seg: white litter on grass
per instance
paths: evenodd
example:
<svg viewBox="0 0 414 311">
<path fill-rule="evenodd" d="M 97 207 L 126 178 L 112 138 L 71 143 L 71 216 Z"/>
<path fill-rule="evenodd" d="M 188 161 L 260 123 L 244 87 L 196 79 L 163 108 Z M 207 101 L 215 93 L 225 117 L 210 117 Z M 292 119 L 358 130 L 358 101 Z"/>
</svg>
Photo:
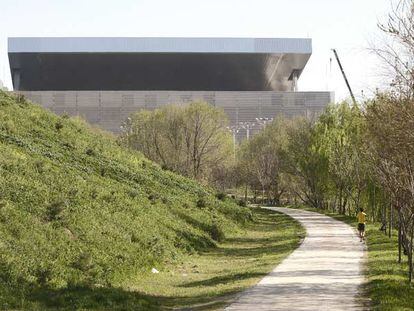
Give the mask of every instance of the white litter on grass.
<svg viewBox="0 0 414 311">
<path fill-rule="evenodd" d="M 159 273 L 159 271 L 157 269 L 153 268 L 152 268 L 151 272 L 154 273 Z"/>
</svg>

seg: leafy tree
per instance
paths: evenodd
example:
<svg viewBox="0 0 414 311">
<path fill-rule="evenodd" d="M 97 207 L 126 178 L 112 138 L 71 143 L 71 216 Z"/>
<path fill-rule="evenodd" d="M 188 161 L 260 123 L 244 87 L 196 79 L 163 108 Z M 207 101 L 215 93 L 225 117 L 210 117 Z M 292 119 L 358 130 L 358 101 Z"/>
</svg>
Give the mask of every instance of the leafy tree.
<svg viewBox="0 0 414 311">
<path fill-rule="evenodd" d="M 263 195 L 267 195 L 274 203 L 279 204 L 281 196 L 286 190 L 284 182 L 284 168 L 286 164 L 285 160 L 287 144 L 287 129 L 289 125 L 289 121 L 281 117 L 266 126 L 264 130 L 245 143 L 240 149 L 240 157 L 238 161 L 238 166 L 240 171 L 240 175 L 244 180 L 245 184 L 256 190 L 259 184 Z"/>
<path fill-rule="evenodd" d="M 351 106 L 346 102 L 334 105 L 330 105 L 322 115 L 316 124 L 315 129 L 319 138 L 323 152 L 328 158 L 328 162 L 329 178 L 332 183 L 334 196 L 334 201 L 337 206 L 340 213 L 345 214 L 347 208 L 351 200 L 356 210 L 361 204 L 361 197 L 367 185 L 367 168 L 365 164 L 363 135 L 364 131 L 364 121 L 361 109 L 355 105 Z"/>
<path fill-rule="evenodd" d="M 231 138 L 226 128 L 228 121 L 223 111 L 203 102 L 195 102 L 185 106 L 169 105 L 153 111 L 142 110 L 132 115 L 125 124 L 120 140 L 124 144 L 134 149 L 141 151 L 145 156 L 158 163 L 165 168 L 199 180 L 216 181 L 214 173 L 219 169 L 224 169 L 230 165 L 232 148 Z"/>
<path fill-rule="evenodd" d="M 414 228 L 414 165 L 413 161 L 414 157 L 414 136 L 413 132 L 414 124 L 414 99 L 397 97 L 386 95 L 378 95 L 377 98 L 368 104 L 366 118 L 367 122 L 368 138 L 367 142 L 371 152 L 373 161 L 375 162 L 375 172 L 381 183 L 388 192 L 391 203 L 391 208 L 395 209 L 398 214 L 399 230 L 399 242 L 405 249 L 407 253 L 409 261 L 409 279 L 412 280 L 413 276 L 413 250 Z"/>
<path fill-rule="evenodd" d="M 308 204 L 315 207 L 322 208 L 324 205 L 325 198 L 329 185 L 328 183 L 329 163 L 325 148 L 320 137 L 319 133 L 315 128 L 310 120 L 304 119 L 296 119 L 294 124 L 289 131 L 289 143 L 288 148 L 289 168 L 288 172 L 294 177 L 298 186 L 295 191 L 296 195 L 303 201 Z"/>
</svg>

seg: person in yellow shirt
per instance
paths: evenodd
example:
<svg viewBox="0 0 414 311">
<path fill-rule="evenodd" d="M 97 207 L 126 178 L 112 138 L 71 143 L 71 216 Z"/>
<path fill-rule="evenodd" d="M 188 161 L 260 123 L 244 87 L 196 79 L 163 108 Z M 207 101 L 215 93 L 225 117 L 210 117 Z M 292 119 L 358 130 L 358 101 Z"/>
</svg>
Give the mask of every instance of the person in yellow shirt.
<svg viewBox="0 0 414 311">
<path fill-rule="evenodd" d="M 365 227 L 366 217 L 366 213 L 365 213 L 363 208 L 360 208 L 360 210 L 358 214 L 357 213 L 358 224 L 358 228 L 360 240 L 361 243 L 363 239 L 364 241 L 365 239 Z"/>
</svg>

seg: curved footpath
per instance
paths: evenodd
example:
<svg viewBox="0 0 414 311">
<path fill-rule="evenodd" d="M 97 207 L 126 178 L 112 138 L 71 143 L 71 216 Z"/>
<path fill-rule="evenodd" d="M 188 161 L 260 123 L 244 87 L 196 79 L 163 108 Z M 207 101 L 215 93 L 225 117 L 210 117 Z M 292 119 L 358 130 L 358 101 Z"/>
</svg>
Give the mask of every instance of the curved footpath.
<svg viewBox="0 0 414 311">
<path fill-rule="evenodd" d="M 242 293 L 234 303 L 225 310 L 343 310 L 367 310 L 367 300 L 362 297 L 361 293 L 364 282 L 363 269 L 366 248 L 364 243 L 359 242 L 355 229 L 342 222 L 318 213 L 287 208 L 269 208 L 269 209 L 287 214 L 300 222 L 306 228 L 307 236 L 299 247 L 269 274 L 256 285 Z"/>
</svg>

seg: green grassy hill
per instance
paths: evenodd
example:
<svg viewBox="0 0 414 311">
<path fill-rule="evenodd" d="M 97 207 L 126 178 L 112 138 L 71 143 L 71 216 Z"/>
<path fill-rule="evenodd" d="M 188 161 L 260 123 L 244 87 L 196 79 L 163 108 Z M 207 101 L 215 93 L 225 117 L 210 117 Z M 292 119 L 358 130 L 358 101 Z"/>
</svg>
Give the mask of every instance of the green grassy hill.
<svg viewBox="0 0 414 311">
<path fill-rule="evenodd" d="M 164 170 L 137 153 L 118 146 L 113 136 L 92 128 L 81 120 L 57 116 L 20 98 L 0 91 L 0 309 L 43 308 L 39 296 L 48 296 L 54 304 L 71 305 L 74 295 L 80 288 L 100 289 L 97 299 L 106 300 L 109 308 L 111 303 L 108 288 L 120 288 L 132 278 L 136 279 L 137 275 L 150 273 L 152 267 L 162 269 L 163 265 L 179 260 L 180 256 L 213 246 L 225 234 L 235 232 L 252 217 L 249 210 L 238 206 L 229 200 L 219 201 L 211 191 L 193 181 Z M 87 303 L 83 304 L 77 294 L 76 306 L 87 308 Z M 60 297 L 53 300 L 53 295 Z"/>
</svg>

